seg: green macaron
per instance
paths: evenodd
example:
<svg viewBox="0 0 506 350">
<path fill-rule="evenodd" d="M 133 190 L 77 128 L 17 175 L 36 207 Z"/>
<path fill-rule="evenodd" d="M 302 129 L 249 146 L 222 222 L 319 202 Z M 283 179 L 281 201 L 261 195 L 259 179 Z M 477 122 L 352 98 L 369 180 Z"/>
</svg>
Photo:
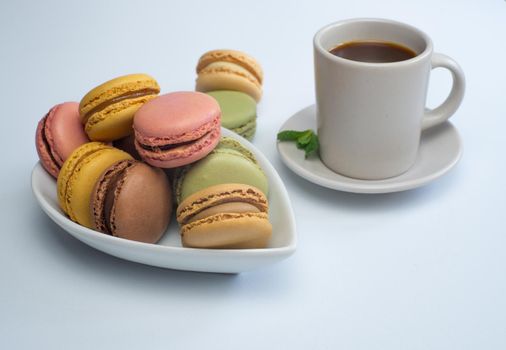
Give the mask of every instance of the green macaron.
<svg viewBox="0 0 506 350">
<path fill-rule="evenodd" d="M 247 94 L 238 91 L 221 90 L 217 91 L 206 92 L 208 94 L 216 99 L 220 106 L 222 112 L 221 119 L 221 125 L 226 128 L 244 137 L 249 140 L 253 139 L 256 129 L 256 120 L 257 116 L 256 109 L 256 101 Z"/>
<path fill-rule="evenodd" d="M 235 183 L 244 184 L 256 187 L 267 196 L 268 192 L 268 180 L 253 154 L 237 141 L 231 138 L 222 137 L 220 143 L 209 155 L 195 163 L 179 169 L 175 175 L 174 182 L 174 192 L 176 196 L 176 200 L 179 204 L 186 198 L 192 194 L 205 188 L 215 185 L 227 183 Z"/>
</svg>

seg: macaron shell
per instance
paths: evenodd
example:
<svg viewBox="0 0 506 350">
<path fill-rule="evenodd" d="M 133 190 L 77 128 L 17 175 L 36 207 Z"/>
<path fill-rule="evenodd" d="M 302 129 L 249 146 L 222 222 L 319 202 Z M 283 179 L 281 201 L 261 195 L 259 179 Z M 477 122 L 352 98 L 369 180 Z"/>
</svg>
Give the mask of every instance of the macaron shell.
<svg viewBox="0 0 506 350">
<path fill-rule="evenodd" d="M 243 126 L 255 120 L 257 116 L 256 105 L 256 101 L 249 95 L 238 91 L 220 90 L 218 91 L 209 91 L 207 94 L 215 98 L 219 105 L 222 113 L 221 116 L 221 125 L 226 128 L 232 130 Z"/>
<path fill-rule="evenodd" d="M 134 116 L 138 109 L 147 102 L 156 97 L 155 95 L 146 96 L 124 100 L 109 106 L 99 112 L 93 114 L 88 120 L 85 126 L 86 133 L 88 134 L 89 138 L 95 141 L 102 141 L 106 142 L 120 139 L 133 133 L 132 125 Z"/>
<path fill-rule="evenodd" d="M 161 95 L 142 106 L 136 113 L 133 126 L 136 132 L 136 138 L 142 143 L 157 146 L 169 144 L 175 144 L 192 140 L 202 136 L 216 126 L 216 119 L 221 117 L 221 111 L 219 105 L 215 99 L 203 93 L 190 91 L 180 91 Z"/>
<path fill-rule="evenodd" d="M 204 68 L 198 75 L 196 83 L 196 90 L 199 91 L 206 92 L 218 90 L 231 90 L 243 92 L 249 95 L 258 102 L 261 98 L 262 94 L 262 89 L 261 85 L 255 77 L 250 72 L 238 65 L 227 62 L 215 62 Z"/>
<path fill-rule="evenodd" d="M 221 61 L 234 63 L 240 65 L 246 69 L 257 78 L 261 84 L 263 80 L 263 72 L 261 67 L 257 60 L 251 56 L 241 51 L 224 49 L 220 49 L 218 50 L 212 50 L 207 52 L 201 56 L 197 65 L 197 74 L 204 68 L 210 64 L 214 62 Z"/>
<path fill-rule="evenodd" d="M 56 178 L 63 163 L 77 147 L 89 141 L 89 140 L 80 121 L 78 106 L 78 102 L 67 102 L 54 106 L 39 123 L 36 132 L 36 146 L 38 154 L 42 164 L 47 171 Z"/>
<path fill-rule="evenodd" d="M 69 157 L 74 150 L 81 145 L 90 141 L 85 132 L 80 120 L 78 108 L 79 104 L 76 102 L 68 102 L 56 106 L 53 112 L 49 114 L 46 124 L 49 136 L 54 144 L 53 151 L 55 158 L 59 161 L 61 166 L 65 160 Z"/>
<path fill-rule="evenodd" d="M 154 243 L 158 241 L 166 230 L 170 221 L 172 209 L 172 195 L 169 182 L 164 172 L 160 169 L 154 168 L 138 161 L 134 165 L 126 169 L 123 177 L 115 192 L 114 204 L 111 210 L 111 214 L 110 221 L 113 228 L 112 235 L 127 239 L 149 243 Z"/>
<path fill-rule="evenodd" d="M 245 147 L 238 141 L 232 138 L 228 137 L 222 137 L 219 142 L 219 143 L 212 153 L 220 152 L 218 151 L 223 150 L 232 150 L 237 152 L 244 157 L 251 161 L 255 167 L 263 174 L 263 172 L 260 167 L 255 157 L 252 152 Z M 174 183 L 174 190 L 177 202 L 180 202 L 181 198 L 182 189 L 186 173 L 187 173 L 192 169 L 195 164 L 185 167 L 177 168 L 173 175 Z"/>
<path fill-rule="evenodd" d="M 258 165 L 257 159 L 256 158 L 252 152 L 241 144 L 240 142 L 233 138 L 229 137 L 222 137 L 217 147 L 217 150 L 222 149 L 229 149 L 234 150 L 238 152 L 249 159 L 250 160 L 255 164 Z"/>
<path fill-rule="evenodd" d="M 67 188 L 69 183 L 69 180 L 71 176 L 80 162 L 89 155 L 103 149 L 112 148 L 104 143 L 96 142 L 90 142 L 82 145 L 73 151 L 71 155 L 67 159 L 62 166 L 57 179 L 57 191 L 58 199 L 60 206 L 65 213 L 68 214 L 68 207 L 66 199 Z"/>
<path fill-rule="evenodd" d="M 270 238 L 272 234 L 272 226 L 269 221 L 266 213 L 222 213 L 184 225 L 181 230 L 182 243 L 184 247 L 207 248 L 236 249 L 241 248 L 245 249 L 250 248 L 265 248 L 268 244 Z"/>
<path fill-rule="evenodd" d="M 268 181 L 261 168 L 239 152 L 234 150 L 217 149 L 203 159 L 193 165 L 177 180 L 178 184 L 176 188 L 178 200 L 180 202 L 192 194 L 209 186 L 227 183 L 238 183 L 250 185 L 260 189 L 266 196 L 268 192 Z"/>
</svg>

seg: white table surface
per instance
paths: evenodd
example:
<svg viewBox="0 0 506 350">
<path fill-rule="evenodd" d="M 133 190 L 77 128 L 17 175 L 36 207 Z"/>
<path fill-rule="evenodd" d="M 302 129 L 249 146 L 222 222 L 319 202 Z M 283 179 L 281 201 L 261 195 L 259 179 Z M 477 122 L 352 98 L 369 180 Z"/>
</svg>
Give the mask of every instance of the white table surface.
<svg viewBox="0 0 506 350">
<path fill-rule="evenodd" d="M 506 349 L 506 183 L 505 179 L 506 77 L 506 2 L 501 0 L 473 1 L 357 1 L 250 2 L 107 2 L 1 1 L 0 6 L 0 83 L 2 134 L 0 265 L 0 349 L 391 349 Z M 146 72 L 156 77 L 164 91 L 193 90 L 197 58 L 206 50 L 226 47 L 248 51 L 262 63 L 266 75 L 264 97 L 259 106 L 258 132 L 253 143 L 266 154 L 283 178 L 291 197 L 298 225 L 298 250 L 291 258 L 270 267 L 234 276 L 174 271 L 145 266 L 110 257 L 79 242 L 57 227 L 38 207 L 30 190 L 30 172 L 37 159 L 34 143 L 36 123 L 54 103 L 79 99 L 95 84 L 130 72 Z M 274 145 L 277 130 L 288 117 L 314 101 L 312 35 L 326 23 L 353 17 L 384 17 L 411 23 L 432 36 L 436 50 L 454 57 L 466 72 L 468 85 L 465 100 L 453 120 L 464 141 L 464 155 L 457 167 L 444 177 L 422 188 L 402 193 L 379 195 L 355 195 L 321 188 L 298 177 L 283 165 Z M 450 85 L 449 73 L 436 69 L 430 82 L 429 105 L 434 106 L 446 96 Z"/>
</svg>

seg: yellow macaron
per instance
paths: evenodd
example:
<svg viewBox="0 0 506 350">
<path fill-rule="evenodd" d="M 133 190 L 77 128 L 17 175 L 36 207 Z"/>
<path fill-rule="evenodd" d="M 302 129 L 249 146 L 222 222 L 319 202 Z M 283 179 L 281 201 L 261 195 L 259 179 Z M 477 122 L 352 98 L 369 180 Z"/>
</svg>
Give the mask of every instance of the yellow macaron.
<svg viewBox="0 0 506 350">
<path fill-rule="evenodd" d="M 127 136 L 132 133 L 132 127 L 133 117 L 135 113 L 143 104 L 157 96 L 160 92 L 160 88 L 156 80 L 150 76 L 145 74 L 130 74 L 113 79 L 98 86 L 87 93 L 80 102 L 79 109 L 82 123 L 85 125 L 85 130 L 91 140 L 108 142 Z"/>
<path fill-rule="evenodd" d="M 252 57 L 244 52 L 233 50 L 212 50 L 202 55 L 198 62 L 196 70 L 198 75 L 196 83 L 196 90 L 203 92 L 222 90 L 230 90 L 243 92 L 251 96 L 258 102 L 261 98 L 262 94 L 263 72 L 259 63 Z"/>
<path fill-rule="evenodd" d="M 64 163 L 58 176 L 57 183 L 57 190 L 59 203 L 62 210 L 74 221 L 88 228 L 93 228 L 93 222 L 90 210 L 90 202 L 92 192 L 97 181 L 105 170 L 114 163 L 124 159 L 132 159 L 132 157 L 127 153 L 103 143 L 99 142 L 91 142 L 82 145 L 74 151 Z"/>
</svg>

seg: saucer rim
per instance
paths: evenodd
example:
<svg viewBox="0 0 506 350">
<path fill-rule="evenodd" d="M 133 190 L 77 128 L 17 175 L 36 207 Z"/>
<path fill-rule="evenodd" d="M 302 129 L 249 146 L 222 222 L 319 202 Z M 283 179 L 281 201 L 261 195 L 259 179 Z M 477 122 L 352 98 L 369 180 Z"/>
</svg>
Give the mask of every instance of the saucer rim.
<svg viewBox="0 0 506 350">
<path fill-rule="evenodd" d="M 457 142 L 458 150 L 453 160 L 437 171 L 418 178 L 403 180 L 395 183 L 395 179 L 403 177 L 411 171 L 416 163 L 404 173 L 397 176 L 378 180 L 369 180 L 352 178 L 336 173 L 329 169 L 336 176 L 336 180 L 330 180 L 322 177 L 299 165 L 298 163 L 288 156 L 287 152 L 282 150 L 281 142 L 277 141 L 276 148 L 284 164 L 292 171 L 299 176 L 317 185 L 335 190 L 352 193 L 375 194 L 400 192 L 417 188 L 425 185 L 435 180 L 449 172 L 461 159 L 463 151 L 462 139 L 456 127 L 451 122 L 447 121 L 445 123 L 449 124 L 455 133 Z M 287 129 L 286 125 L 294 118 L 312 109 L 315 110 L 315 104 L 312 104 L 299 110 L 290 116 L 281 126 L 278 131 L 279 132 Z M 316 157 L 312 160 L 321 164 L 328 169 L 319 157 Z M 423 135 L 420 141 L 423 142 Z"/>
</svg>

